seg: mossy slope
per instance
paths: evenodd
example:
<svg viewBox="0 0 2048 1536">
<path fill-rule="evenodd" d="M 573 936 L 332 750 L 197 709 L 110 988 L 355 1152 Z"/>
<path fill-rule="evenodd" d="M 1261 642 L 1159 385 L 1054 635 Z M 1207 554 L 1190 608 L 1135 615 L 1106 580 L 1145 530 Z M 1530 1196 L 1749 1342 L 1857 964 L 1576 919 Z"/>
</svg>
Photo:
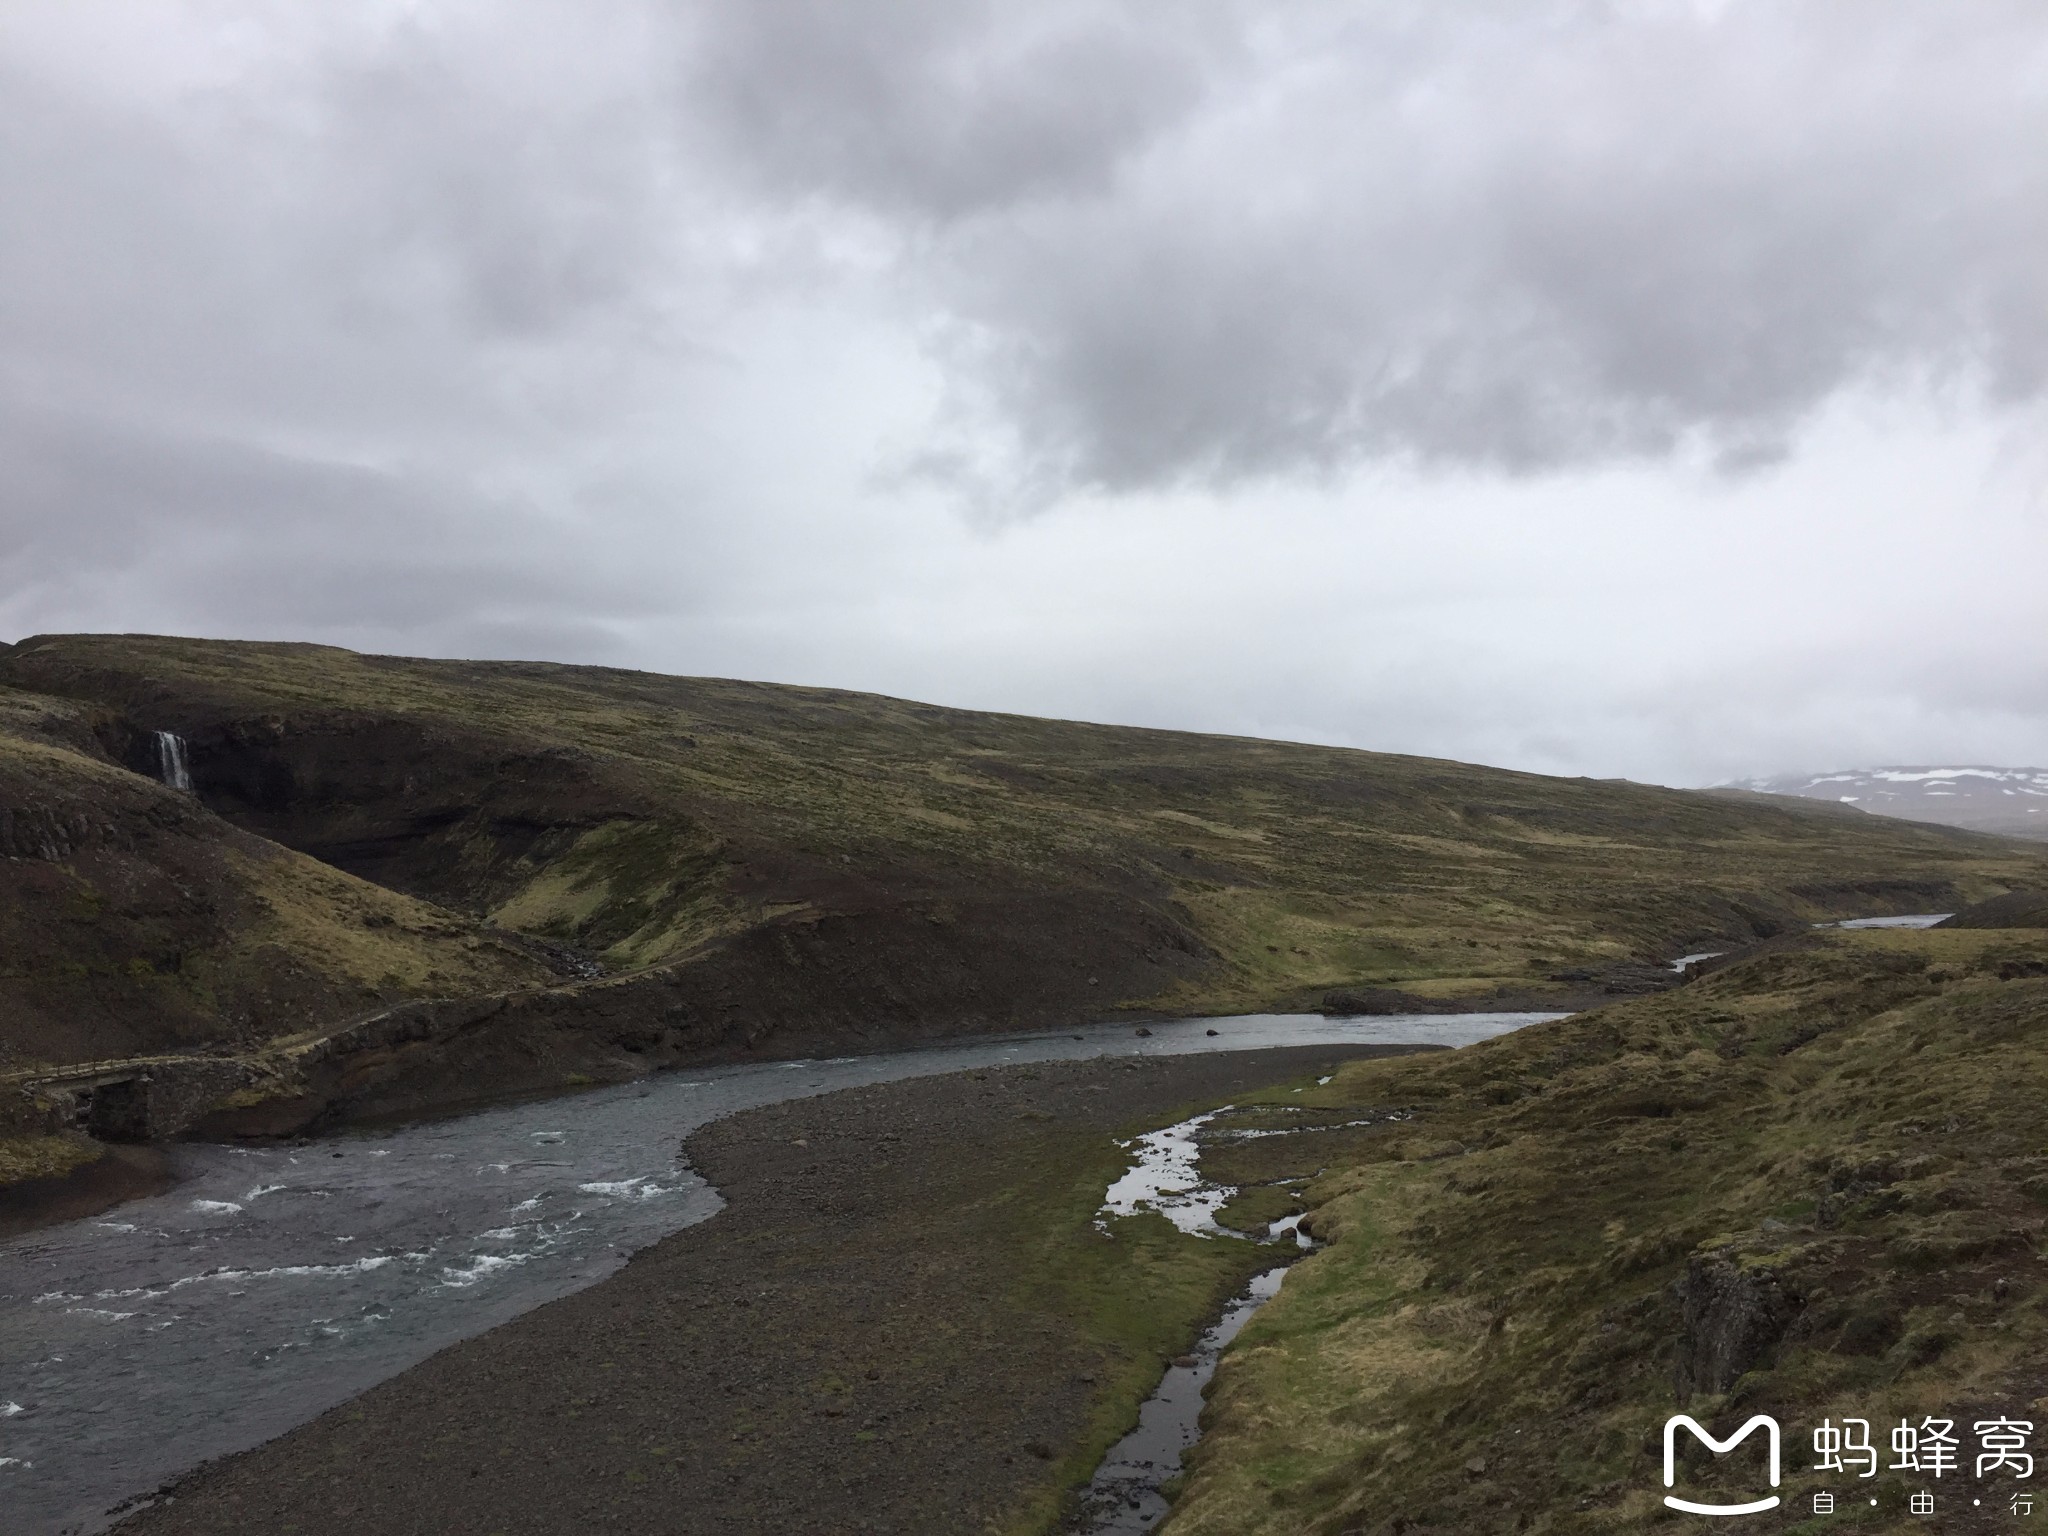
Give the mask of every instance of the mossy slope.
<svg viewBox="0 0 2048 1536">
<path fill-rule="evenodd" d="M 1762 955 L 1670 992 L 1443 1055 L 1360 1064 L 1294 1102 L 1384 1117 L 1306 1151 L 1297 1137 L 1252 1144 L 1282 1172 L 1313 1173 L 1310 1225 L 1331 1244 L 1298 1267 L 1219 1372 L 1208 1434 L 1169 1533 L 1632 1531 L 1677 1519 L 1661 1507 L 1661 1424 L 1680 1407 L 1724 1432 L 1757 1411 L 1787 1425 L 1787 1509 L 1808 1507 L 1811 1426 L 1852 1414 L 1884 1426 L 1930 1414 L 1969 1423 L 2001 1413 L 2048 1420 L 2048 1292 L 2040 1244 L 2048 1189 L 2048 939 L 2035 932 L 1959 931 L 1837 933 Z M 1906 1529 L 1902 1473 L 1837 1517 L 1828 1529 Z"/>
<path fill-rule="evenodd" d="M 238 825 L 400 890 L 592 954 L 615 972 L 709 957 L 743 991 L 791 965 L 812 968 L 805 1008 L 840 992 L 911 1015 L 936 1007 L 954 1024 L 1016 1025 L 1131 1005 L 1192 1012 L 1313 1005 L 1330 989 L 1377 985 L 1467 999 L 1561 989 L 1549 980 L 1844 915 L 1951 907 L 2041 878 L 2040 853 L 1943 829 L 1829 813 L 1829 807 L 1540 776 L 1358 751 L 967 712 L 844 692 L 539 664 L 414 661 L 317 647 L 116 636 L 35 637 L 0 657 L 0 679 L 98 709 L 101 737 L 132 760 L 155 728 L 186 734 L 202 799 Z M 917 977 L 958 973 L 937 1002 L 918 993 Z"/>
</svg>

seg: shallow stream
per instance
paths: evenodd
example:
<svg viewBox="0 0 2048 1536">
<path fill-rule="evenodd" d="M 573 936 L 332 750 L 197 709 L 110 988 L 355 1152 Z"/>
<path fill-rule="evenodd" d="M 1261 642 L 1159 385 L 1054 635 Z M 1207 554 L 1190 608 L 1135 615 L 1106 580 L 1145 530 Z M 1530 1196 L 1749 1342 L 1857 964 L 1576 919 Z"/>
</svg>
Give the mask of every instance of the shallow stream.
<svg viewBox="0 0 2048 1536">
<path fill-rule="evenodd" d="M 1114 1446 L 1098 1467 L 1083 1497 L 1081 1523 L 1070 1528 L 1079 1536 L 1132 1536 L 1150 1530 L 1172 1507 L 1161 1488 L 1182 1470 L 1182 1456 L 1200 1437 L 1199 1421 L 1206 1389 L 1222 1352 L 1261 1306 L 1277 1294 L 1287 1271 L 1281 1265 L 1258 1274 L 1203 1336 L 1191 1354 L 1169 1365 L 1159 1386 L 1141 1407 L 1139 1424 Z"/>
</svg>

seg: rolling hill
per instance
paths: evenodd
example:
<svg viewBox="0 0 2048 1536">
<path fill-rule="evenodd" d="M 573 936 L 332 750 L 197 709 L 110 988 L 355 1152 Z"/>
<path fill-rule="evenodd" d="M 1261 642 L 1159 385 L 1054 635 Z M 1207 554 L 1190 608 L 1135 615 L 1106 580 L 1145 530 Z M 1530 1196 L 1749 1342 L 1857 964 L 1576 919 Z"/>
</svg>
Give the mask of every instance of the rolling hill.
<svg viewBox="0 0 2048 1536">
<path fill-rule="evenodd" d="M 875 1047 L 951 1033 L 1048 1026 L 1091 1017 L 1285 1008 L 1525 1005 L 1654 988 L 1670 957 L 1860 913 L 1946 909 L 2042 882 L 2044 857 L 2010 842 L 1802 804 L 1524 774 L 1420 758 L 964 711 L 837 691 L 543 664 L 409 660 L 319 647 L 128 636 L 43 636 L 0 651 L 0 885 L 6 888 L 0 1067 L 19 1083 L 85 1062 L 154 1053 L 236 1060 L 232 1083 L 183 1093 L 164 1125 L 264 1131 L 629 1075 L 685 1060 Z M 162 783 L 170 736 L 191 788 Z"/>
<path fill-rule="evenodd" d="M 1856 1491 L 1843 1528 L 1884 1533 L 1927 1528 L 1906 1506 L 1912 1473 L 1869 1484 L 1817 1472 L 1807 1449 L 1814 1426 L 1858 1414 L 1881 1427 L 1934 1414 L 1966 1427 L 2004 1414 L 2035 1421 L 2048 1381 L 2048 1292 L 2040 1273 L 2048 1179 L 2038 1108 L 2048 1087 L 2048 935 L 1987 924 L 1977 928 L 1803 933 L 1712 968 L 1680 988 L 1447 1052 L 1354 1064 L 1285 1103 L 1354 1127 L 1305 1147 L 1280 1137 L 1234 1146 L 1206 1173 L 1227 1180 L 1294 1180 L 1323 1249 L 1300 1263 L 1218 1372 L 1194 1466 L 1167 1530 L 1175 1536 L 1290 1536 L 1301 1531 L 1620 1532 L 1686 1528 L 1663 1507 L 1661 1422 L 1681 1411 L 1724 1434 L 1757 1412 L 1785 1426 L 1784 1529 L 1816 1530 L 1814 1493 Z M 2008 1517 L 2003 1486 L 1983 1483 L 1945 1493 L 1947 1529 L 1988 1532 Z M 1684 1473 L 1732 1504 L 1755 1468 L 1698 1455 Z"/>
</svg>

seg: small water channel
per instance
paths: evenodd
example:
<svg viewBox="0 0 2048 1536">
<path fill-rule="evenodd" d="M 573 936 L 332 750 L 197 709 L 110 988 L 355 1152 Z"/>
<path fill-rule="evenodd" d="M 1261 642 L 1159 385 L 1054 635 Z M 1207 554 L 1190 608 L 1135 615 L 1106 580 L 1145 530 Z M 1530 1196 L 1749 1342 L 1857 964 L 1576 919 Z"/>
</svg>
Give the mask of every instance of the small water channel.
<svg viewBox="0 0 2048 1536">
<path fill-rule="evenodd" d="M 110 1509 L 211 1458 L 252 1446 L 339 1403 L 446 1346 L 612 1274 L 632 1252 L 714 1214 L 721 1198 L 679 1159 L 682 1139 L 707 1121 L 755 1106 L 867 1084 L 1027 1061 L 1330 1044 L 1465 1044 L 1558 1015 L 1522 1013 L 1350 1019 L 1269 1015 L 1156 1023 L 1147 1037 L 1109 1024 L 1071 1033 L 981 1039 L 886 1055 L 751 1065 L 677 1074 L 387 1131 L 292 1145 L 179 1147 L 175 1191 L 0 1244 L 0 1504 L 7 1536 L 44 1536 L 103 1528 Z"/>
<path fill-rule="evenodd" d="M 1137 1536 L 1154 1528 L 1171 1507 L 1161 1487 L 1181 1470 L 1183 1455 L 1199 1438 L 1204 1395 L 1222 1352 L 1260 1307 L 1278 1293 L 1287 1268 L 1279 1265 L 1257 1275 L 1190 1352 L 1169 1365 L 1156 1392 L 1141 1406 L 1140 1423 L 1108 1452 L 1083 1496 L 1081 1522 L 1069 1528 L 1077 1536 Z"/>
<path fill-rule="evenodd" d="M 1198 1440 L 1205 1392 L 1222 1352 L 1259 1308 L 1278 1293 L 1287 1265 L 1281 1263 L 1255 1276 L 1187 1355 L 1170 1362 L 1153 1394 L 1141 1406 L 1139 1423 L 1104 1456 L 1082 1497 L 1079 1518 L 1067 1528 L 1073 1536 L 1130 1536 L 1150 1530 L 1170 1509 L 1162 1487 L 1181 1470 L 1183 1453 Z M 1198 1168 L 1203 1130 L 1235 1106 L 1225 1106 L 1136 1138 L 1132 1168 L 1107 1189 L 1101 1218 L 1154 1211 L 1191 1236 L 1250 1237 L 1219 1226 L 1216 1213 L 1238 1193 L 1237 1187 L 1206 1181 Z M 1291 1238 L 1295 1253 L 1315 1246 L 1299 1229 L 1299 1214 L 1272 1221 L 1263 1234 L 1268 1241 Z"/>
<path fill-rule="evenodd" d="M 1134 1164 L 1106 1192 L 1101 1219 L 1153 1211 L 1190 1235 L 1291 1242 L 1285 1260 L 1255 1276 L 1187 1355 L 1170 1362 L 1157 1389 L 1141 1407 L 1139 1423 L 1104 1456 L 1082 1496 L 1079 1517 L 1067 1527 L 1071 1536 L 1132 1536 L 1150 1530 L 1171 1508 L 1163 1486 L 1181 1471 L 1183 1454 L 1198 1440 L 1206 1389 L 1222 1352 L 1263 1304 L 1278 1293 L 1289 1261 L 1317 1245 L 1300 1228 L 1300 1213 L 1273 1220 L 1261 1235 L 1220 1227 L 1216 1214 L 1239 1192 L 1238 1187 L 1209 1181 L 1200 1173 L 1199 1160 L 1203 1136 L 1237 1138 L 1296 1133 L 1285 1129 L 1209 1128 L 1235 1107 L 1227 1105 L 1134 1139 Z M 1370 1121 L 1357 1120 L 1313 1129 L 1345 1128 Z M 1405 1111 L 1371 1117 L 1406 1119 Z"/>
</svg>

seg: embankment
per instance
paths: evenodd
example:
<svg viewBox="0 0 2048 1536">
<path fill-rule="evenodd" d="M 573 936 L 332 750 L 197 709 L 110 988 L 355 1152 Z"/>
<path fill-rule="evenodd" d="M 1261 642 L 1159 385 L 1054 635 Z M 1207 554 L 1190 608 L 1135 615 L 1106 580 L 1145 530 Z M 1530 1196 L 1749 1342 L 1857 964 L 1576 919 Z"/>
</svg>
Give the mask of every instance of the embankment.
<svg viewBox="0 0 2048 1536">
<path fill-rule="evenodd" d="M 1302 1100 L 1329 1108 L 1400 1103 L 1415 1111 L 1405 1122 L 1360 1128 L 1307 1191 L 1311 1227 L 1328 1246 L 1299 1264 L 1220 1369 L 1192 1478 L 1166 1529 L 1173 1536 L 1294 1536 L 1302 1531 L 1639 1532 L 1664 1521 L 1660 1426 L 1680 1410 L 1724 1433 L 1759 1412 L 1784 1426 L 1788 1513 L 1830 1487 L 1803 1453 L 1817 1424 L 1854 1415 L 1882 1427 L 1932 1416 L 1964 1427 L 2006 1415 L 2038 1423 L 2048 1392 L 2048 1289 L 2040 1253 L 2048 1216 L 2048 1160 L 2039 1108 L 2048 1096 L 2048 938 L 2039 929 L 1831 932 L 1729 965 L 1685 988 L 1428 1058 L 1354 1065 Z M 1858 1530 L 1921 1529 L 1905 1501 L 1921 1484 L 1903 1471 L 1856 1488 Z M 1945 1492 L 1944 1530 L 2003 1530 L 2009 1489 L 1995 1480 Z M 1745 1468 L 1705 1456 L 1686 1471 L 1704 1499 L 1739 1500 Z"/>
</svg>

